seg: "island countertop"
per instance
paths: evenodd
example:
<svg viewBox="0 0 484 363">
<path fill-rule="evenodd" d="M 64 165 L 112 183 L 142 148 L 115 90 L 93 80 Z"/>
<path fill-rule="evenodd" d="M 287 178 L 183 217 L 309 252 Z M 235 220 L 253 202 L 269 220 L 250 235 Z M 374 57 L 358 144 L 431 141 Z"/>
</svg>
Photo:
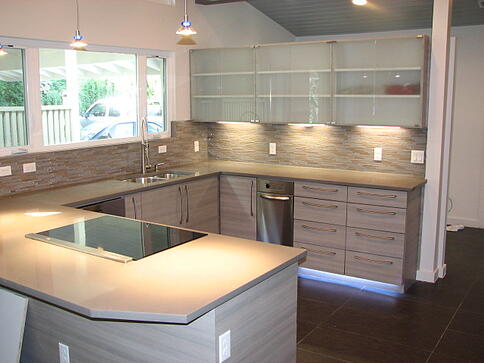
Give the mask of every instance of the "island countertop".
<svg viewBox="0 0 484 363">
<path fill-rule="evenodd" d="M 175 167 L 169 169 L 193 171 L 195 175 L 144 185 L 112 179 L 21 194 L 0 199 L 0 285 L 10 288 L 91 318 L 129 320 L 186 324 L 304 257 L 305 250 L 214 234 L 199 239 L 133 262 L 124 264 L 26 238 L 25 234 L 32 233 L 73 223 L 80 220 L 98 217 L 99 214 L 67 207 L 99 198 L 132 193 L 205 176 L 224 174 L 322 182 L 327 183 L 410 191 L 424 184 L 426 179 L 404 175 L 251 163 L 220 161 L 209 161 Z M 57 212 L 50 215 L 42 215 L 46 212 Z"/>
</svg>

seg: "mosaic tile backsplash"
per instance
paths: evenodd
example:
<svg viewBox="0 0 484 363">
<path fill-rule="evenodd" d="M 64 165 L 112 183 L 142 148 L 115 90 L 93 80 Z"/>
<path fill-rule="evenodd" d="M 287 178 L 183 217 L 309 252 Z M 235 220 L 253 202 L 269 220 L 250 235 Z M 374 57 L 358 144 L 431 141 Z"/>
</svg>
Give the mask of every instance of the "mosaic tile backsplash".
<svg viewBox="0 0 484 363">
<path fill-rule="evenodd" d="M 209 123 L 208 142 L 209 159 L 228 160 L 250 162 L 269 163 L 341 169 L 405 174 L 419 176 L 423 176 L 425 172 L 425 166 L 421 164 L 410 164 L 410 150 L 425 150 L 426 145 L 427 131 L 422 129 L 377 128 L 332 126 L 307 128 L 298 126 L 270 124 L 225 124 Z M 373 147 L 383 147 L 383 159 L 380 163 L 373 161 Z M 269 155 L 269 142 L 275 142 L 277 146 L 277 155 Z"/>
<path fill-rule="evenodd" d="M 211 159 L 280 164 L 394 173 L 423 176 L 425 169 L 424 165 L 410 164 L 410 150 L 425 150 L 427 130 L 411 129 L 381 129 L 350 127 L 318 127 L 306 128 L 286 125 L 228 124 L 185 122 L 173 122 L 172 127 L 172 138 L 151 141 L 150 155 L 153 163 L 163 162 L 167 167 Z M 95 147 L 80 149 L 0 157 L 0 166 L 11 165 L 13 176 L 0 177 L 0 196 L 102 179 L 141 172 L 141 143 L 126 143 L 128 144 Z M 383 162 L 373 162 L 373 147 L 383 147 Z M 34 173 L 22 173 L 22 164 L 35 162 L 38 170 Z M 269 155 L 269 142 L 277 142 L 277 155 Z M 194 140 L 200 141 L 200 151 L 196 153 L 192 150 Z M 161 154 L 157 152 L 159 145 L 167 145 L 167 153 Z"/>
<path fill-rule="evenodd" d="M 44 189 L 71 184 L 141 172 L 141 146 L 139 142 L 119 145 L 106 146 L 42 153 L 34 153 L 0 158 L 0 166 L 10 165 L 12 169 L 12 176 L 0 177 L 0 196 L 33 190 Z M 152 163 L 164 162 L 167 166 L 195 162 L 207 159 L 207 127 L 203 124 L 184 122 L 177 122 L 172 124 L 172 139 L 154 140 L 150 142 L 151 148 L 150 153 Z M 22 164 L 35 162 L 37 171 L 33 173 L 22 173 Z M 193 143 L 196 139 L 200 141 L 200 152 L 193 152 Z M 167 145 L 167 153 L 157 154 L 158 145 Z"/>
</svg>

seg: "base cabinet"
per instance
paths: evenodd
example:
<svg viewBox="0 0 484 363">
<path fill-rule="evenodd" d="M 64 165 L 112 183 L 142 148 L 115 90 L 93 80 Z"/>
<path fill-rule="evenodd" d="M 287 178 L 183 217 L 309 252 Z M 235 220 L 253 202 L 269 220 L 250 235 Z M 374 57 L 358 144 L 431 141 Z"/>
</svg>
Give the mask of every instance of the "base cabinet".
<svg viewBox="0 0 484 363">
<path fill-rule="evenodd" d="M 224 175 L 220 177 L 220 233 L 226 235 L 255 240 L 256 236 L 256 179 L 248 177 L 228 176 Z"/>
</svg>

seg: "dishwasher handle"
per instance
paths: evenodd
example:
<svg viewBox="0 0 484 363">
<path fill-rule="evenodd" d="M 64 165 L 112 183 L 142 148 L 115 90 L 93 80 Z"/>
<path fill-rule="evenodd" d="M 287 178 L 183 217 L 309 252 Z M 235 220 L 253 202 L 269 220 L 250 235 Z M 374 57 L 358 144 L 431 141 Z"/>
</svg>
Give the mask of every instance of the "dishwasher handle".
<svg viewBox="0 0 484 363">
<path fill-rule="evenodd" d="M 291 196 L 283 195 L 264 194 L 260 194 L 260 197 L 264 199 L 273 200 L 283 201 L 287 201 L 291 199 Z"/>
</svg>

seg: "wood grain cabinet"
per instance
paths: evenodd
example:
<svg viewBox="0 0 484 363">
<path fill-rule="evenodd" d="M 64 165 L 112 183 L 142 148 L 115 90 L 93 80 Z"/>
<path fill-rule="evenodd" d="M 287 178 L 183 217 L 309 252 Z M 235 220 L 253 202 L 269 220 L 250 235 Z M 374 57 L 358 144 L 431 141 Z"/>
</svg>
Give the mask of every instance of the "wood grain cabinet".
<svg viewBox="0 0 484 363">
<path fill-rule="evenodd" d="M 295 182 L 295 209 L 294 236 L 295 246 L 305 248 L 308 252 L 306 261 L 302 263 L 302 267 L 341 274 L 399 285 L 403 291 L 414 282 L 417 268 L 417 253 L 420 230 L 420 208 L 421 192 L 420 188 L 408 192 L 382 189 L 333 186 L 326 184 Z"/>
<path fill-rule="evenodd" d="M 217 177 L 210 177 L 199 180 L 162 187 L 141 193 L 141 219 L 146 221 L 176 226 L 184 228 L 188 228 L 215 233 L 219 233 L 219 189 Z"/>
<path fill-rule="evenodd" d="M 233 236 L 255 240 L 256 236 L 256 179 L 248 177 L 228 176 L 224 175 L 220 177 L 220 233 Z"/>
<path fill-rule="evenodd" d="M 130 194 L 125 196 L 124 198 L 125 202 L 125 217 L 135 219 L 141 219 L 141 193 L 133 193 L 135 194 Z"/>
</svg>

